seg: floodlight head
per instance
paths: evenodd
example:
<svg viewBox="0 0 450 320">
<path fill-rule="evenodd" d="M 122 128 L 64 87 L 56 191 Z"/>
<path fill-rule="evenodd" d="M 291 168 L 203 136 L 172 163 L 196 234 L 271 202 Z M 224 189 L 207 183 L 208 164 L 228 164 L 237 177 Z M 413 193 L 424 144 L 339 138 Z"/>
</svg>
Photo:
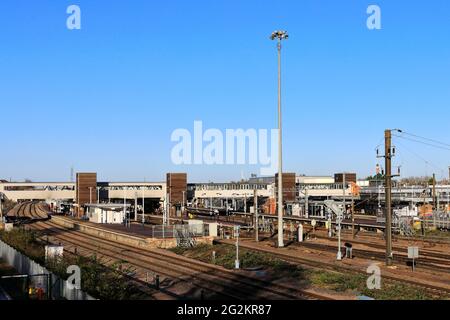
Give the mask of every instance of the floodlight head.
<svg viewBox="0 0 450 320">
<path fill-rule="evenodd" d="M 288 35 L 287 31 L 275 31 L 271 34 L 270 39 L 272 40 L 276 39 L 276 38 L 280 40 L 287 39 L 288 39 L 289 35 Z"/>
</svg>

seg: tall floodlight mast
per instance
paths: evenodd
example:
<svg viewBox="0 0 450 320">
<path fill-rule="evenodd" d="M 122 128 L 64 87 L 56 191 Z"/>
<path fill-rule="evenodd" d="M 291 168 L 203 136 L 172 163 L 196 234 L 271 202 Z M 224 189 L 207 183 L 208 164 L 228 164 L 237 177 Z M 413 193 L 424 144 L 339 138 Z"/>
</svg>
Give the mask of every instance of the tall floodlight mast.
<svg viewBox="0 0 450 320">
<path fill-rule="evenodd" d="M 283 195 L 282 172 L 282 124 L 281 101 L 281 42 L 289 37 L 287 31 L 274 31 L 269 38 L 272 40 L 277 40 L 278 60 L 278 162 L 279 160 L 278 167 L 278 247 L 284 247 L 283 232 L 283 211 L 284 207 L 283 202 Z"/>
</svg>

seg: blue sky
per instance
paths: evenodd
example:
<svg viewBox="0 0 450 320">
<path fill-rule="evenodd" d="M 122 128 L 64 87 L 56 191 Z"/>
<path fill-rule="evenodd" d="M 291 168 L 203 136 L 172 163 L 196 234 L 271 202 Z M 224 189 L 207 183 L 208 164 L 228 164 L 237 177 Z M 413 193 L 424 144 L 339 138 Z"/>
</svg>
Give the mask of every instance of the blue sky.
<svg viewBox="0 0 450 320">
<path fill-rule="evenodd" d="M 86 1 L 2 0 L 0 4 L 0 109 L 1 137 L 0 178 L 43 180 L 69 180 L 71 165 L 78 171 L 96 171 L 102 180 L 163 180 L 167 171 L 187 171 L 190 181 L 229 181 L 259 170 L 252 166 L 176 166 L 171 163 L 170 152 L 174 144 L 170 139 L 171 132 L 178 128 L 192 129 L 194 120 L 202 120 L 205 128 L 275 128 L 277 124 L 276 47 L 268 37 L 276 29 L 287 29 L 291 37 L 283 45 L 283 71 L 284 167 L 286 171 L 315 175 L 326 175 L 341 171 L 356 171 L 360 177 L 373 174 L 377 161 L 374 148 L 380 143 L 385 128 L 400 128 L 412 133 L 450 143 L 450 3 L 446 0 L 416 1 L 311 0 L 295 1 L 219 0 L 189 1 Z M 446 175 L 450 152 L 406 141 L 398 146 L 397 164 L 401 164 L 404 176 L 436 173 L 439 177 Z M 368 30 L 366 9 L 371 4 L 379 4 L 382 14 L 382 30 Z M 81 30 L 68 30 L 66 7 L 75 3 L 81 7 Z"/>
</svg>

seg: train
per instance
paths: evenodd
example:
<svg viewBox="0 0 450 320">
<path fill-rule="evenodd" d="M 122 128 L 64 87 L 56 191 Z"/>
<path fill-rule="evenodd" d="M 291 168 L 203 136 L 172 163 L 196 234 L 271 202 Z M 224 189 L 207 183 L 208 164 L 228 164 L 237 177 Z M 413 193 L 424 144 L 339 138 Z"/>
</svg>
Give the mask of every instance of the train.
<svg viewBox="0 0 450 320">
<path fill-rule="evenodd" d="M 208 208 L 198 208 L 188 207 L 187 210 L 188 213 L 200 216 L 225 216 L 233 214 L 233 211 L 229 208 L 216 207 Z"/>
</svg>

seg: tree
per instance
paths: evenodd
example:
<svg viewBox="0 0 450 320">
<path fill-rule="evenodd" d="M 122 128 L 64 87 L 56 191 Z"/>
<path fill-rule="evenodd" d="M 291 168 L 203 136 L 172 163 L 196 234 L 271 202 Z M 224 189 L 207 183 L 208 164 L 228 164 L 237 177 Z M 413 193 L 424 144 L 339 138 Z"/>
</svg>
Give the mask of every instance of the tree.
<svg viewBox="0 0 450 320">
<path fill-rule="evenodd" d="M 384 180 L 385 176 L 380 173 L 377 174 L 373 176 L 369 176 L 365 179 L 371 181 Z"/>
</svg>

